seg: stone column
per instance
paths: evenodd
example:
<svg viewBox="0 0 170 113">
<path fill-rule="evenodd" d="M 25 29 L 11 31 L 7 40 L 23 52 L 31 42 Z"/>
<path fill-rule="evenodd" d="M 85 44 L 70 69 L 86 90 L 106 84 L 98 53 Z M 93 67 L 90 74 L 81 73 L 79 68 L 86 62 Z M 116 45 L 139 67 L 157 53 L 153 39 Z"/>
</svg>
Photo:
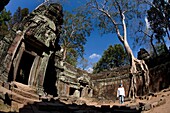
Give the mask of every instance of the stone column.
<svg viewBox="0 0 170 113">
<path fill-rule="evenodd" d="M 82 90 L 81 95 L 81 97 L 86 97 L 86 92 L 87 88 L 85 86 Z"/>
<path fill-rule="evenodd" d="M 35 87 L 35 84 L 34 84 L 37 80 L 37 76 L 38 74 L 37 73 L 39 69 L 40 56 L 38 56 L 35 52 L 34 55 L 35 53 L 35 58 L 32 66 L 30 72 L 28 81 L 28 85 L 31 86 Z"/>
<path fill-rule="evenodd" d="M 0 65 L 3 65 L 4 69 L 2 74 L 1 72 L 1 78 L 2 82 L 7 82 L 8 80 L 8 76 L 11 70 L 12 71 L 13 71 L 13 67 L 14 68 L 12 64 L 13 62 L 13 60 L 18 48 L 19 47 L 21 42 L 23 38 L 22 32 L 19 33 L 18 32 L 15 38 L 12 43 L 7 52 L 7 54 L 4 60 L 3 64 Z"/>
<path fill-rule="evenodd" d="M 76 89 L 73 95 L 75 97 L 79 98 L 80 96 L 80 91 Z"/>
<path fill-rule="evenodd" d="M 43 85 L 45 76 L 48 63 L 51 53 L 49 56 L 47 53 L 43 52 L 43 56 L 40 66 L 40 70 L 38 76 L 38 91 L 39 95 L 44 95 L 43 90 L 44 92 Z"/>
<path fill-rule="evenodd" d="M 25 45 L 22 41 L 22 44 L 20 48 L 18 54 L 17 52 L 16 58 L 14 58 L 13 62 L 12 66 L 13 64 L 14 71 L 12 77 L 13 75 L 13 81 L 17 80 L 16 79 L 16 77 L 18 69 L 22 56 L 25 49 Z"/>
<path fill-rule="evenodd" d="M 54 59 L 55 63 L 54 66 L 55 64 L 56 77 L 57 79 L 55 84 L 57 91 L 57 95 L 60 96 L 64 93 L 62 91 L 61 93 L 61 88 L 59 88 L 63 85 L 61 85 L 61 81 L 59 79 L 61 78 L 59 77 L 63 75 L 64 68 L 62 58 L 62 51 L 56 51 L 55 54 L 55 58 Z"/>
<path fill-rule="evenodd" d="M 88 97 L 92 97 L 93 95 L 93 89 L 89 89 L 90 91 L 88 95 Z"/>
</svg>

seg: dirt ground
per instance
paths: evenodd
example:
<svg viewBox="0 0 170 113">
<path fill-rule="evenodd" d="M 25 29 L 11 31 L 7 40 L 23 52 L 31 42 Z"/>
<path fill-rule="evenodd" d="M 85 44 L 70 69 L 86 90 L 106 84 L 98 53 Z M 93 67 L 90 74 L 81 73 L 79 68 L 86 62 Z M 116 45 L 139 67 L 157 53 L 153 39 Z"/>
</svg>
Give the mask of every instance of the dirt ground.
<svg viewBox="0 0 170 113">
<path fill-rule="evenodd" d="M 131 103 L 130 101 L 125 102 L 123 105 L 123 106 L 126 105 L 130 105 L 135 104 L 141 102 L 148 103 L 152 103 L 161 99 L 161 98 L 165 98 L 166 102 L 165 104 L 161 105 L 158 107 L 152 108 L 151 110 L 142 112 L 143 113 L 170 113 L 170 88 L 166 89 L 165 90 L 167 91 L 162 91 L 154 94 L 158 96 L 152 96 L 149 100 L 147 99 L 141 100 L 137 99 L 135 103 Z M 115 102 L 111 100 L 104 100 L 100 101 L 95 99 L 89 98 L 81 98 L 81 100 L 85 101 L 87 105 L 94 105 L 92 106 L 100 107 L 102 105 L 110 105 L 110 107 L 115 106 L 113 105 L 118 105 L 118 106 L 120 105 L 118 101 L 118 100 Z M 11 107 L 7 105 L 4 105 L 0 100 L 0 111 L 7 112 L 11 111 Z"/>
<path fill-rule="evenodd" d="M 146 113 L 170 113 L 170 96 L 167 96 L 166 98 L 165 96 L 166 102 L 165 104 L 158 107 L 156 107 L 154 108 L 149 111 L 143 112 Z"/>
</svg>

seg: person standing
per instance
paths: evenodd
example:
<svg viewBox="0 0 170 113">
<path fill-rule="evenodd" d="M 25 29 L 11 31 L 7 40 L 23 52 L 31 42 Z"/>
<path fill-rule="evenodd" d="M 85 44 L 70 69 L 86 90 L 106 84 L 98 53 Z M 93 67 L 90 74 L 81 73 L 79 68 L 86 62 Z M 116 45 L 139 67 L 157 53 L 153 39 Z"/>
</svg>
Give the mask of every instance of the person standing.
<svg viewBox="0 0 170 113">
<path fill-rule="evenodd" d="M 122 84 L 120 84 L 118 89 L 117 92 L 117 97 L 119 97 L 119 101 L 121 105 L 122 104 L 124 103 L 125 92 L 124 88 Z"/>
</svg>

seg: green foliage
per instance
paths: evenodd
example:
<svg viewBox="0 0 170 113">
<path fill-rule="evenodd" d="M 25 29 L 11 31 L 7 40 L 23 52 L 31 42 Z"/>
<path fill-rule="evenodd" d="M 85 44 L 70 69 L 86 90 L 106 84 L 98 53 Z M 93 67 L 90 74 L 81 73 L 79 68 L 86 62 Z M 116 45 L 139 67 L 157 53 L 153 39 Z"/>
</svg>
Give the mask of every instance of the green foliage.
<svg viewBox="0 0 170 113">
<path fill-rule="evenodd" d="M 21 27 L 24 27 L 19 25 L 19 24 L 23 19 L 25 17 L 29 14 L 29 10 L 30 9 L 26 8 L 21 9 L 21 7 L 18 7 L 18 8 L 12 17 L 10 25 L 11 29 L 15 24 L 15 26 L 17 30 L 20 29 L 21 29 Z"/>
<path fill-rule="evenodd" d="M 63 59 L 69 63 L 73 65 L 77 64 L 77 61 L 78 57 L 82 57 L 84 53 L 84 46 L 86 42 L 86 36 L 89 36 L 92 29 L 91 24 L 89 20 L 90 19 L 85 18 L 85 16 L 81 14 L 72 14 L 69 12 L 64 12 L 64 20 L 62 32 L 60 40 L 61 45 L 64 50 L 64 55 Z"/>
<path fill-rule="evenodd" d="M 104 70 L 110 70 L 112 68 L 122 66 L 126 64 L 127 64 L 127 55 L 123 48 L 121 44 L 117 44 L 113 46 L 111 44 L 108 49 L 104 51 L 104 52 L 101 59 L 99 60 L 93 68 L 95 70 L 92 72 L 97 73 L 98 73 Z"/>
<path fill-rule="evenodd" d="M 78 65 L 77 64 L 78 55 L 76 50 L 73 48 L 67 48 L 67 52 L 68 50 L 67 55 L 67 56 L 65 60 L 65 61 L 74 66 Z"/>
<path fill-rule="evenodd" d="M 162 0 L 153 0 L 152 5 L 151 3 L 151 8 L 147 11 L 148 17 L 147 17 L 150 24 L 151 29 L 153 30 L 154 36 L 158 43 L 163 43 L 164 46 L 165 47 L 161 48 L 168 52 L 168 50 L 165 43 L 165 39 L 167 36 L 170 40 L 170 33 L 169 35 L 170 31 L 170 3 L 168 1 Z"/>
<path fill-rule="evenodd" d="M 18 7 L 18 8 L 14 14 L 12 20 L 13 18 L 13 25 L 15 23 L 19 23 L 20 22 L 22 17 L 21 14 L 21 7 Z"/>
<path fill-rule="evenodd" d="M 154 46 L 156 46 L 157 54 L 160 55 L 166 52 L 164 49 L 164 44 L 162 43 L 158 43 Z"/>
<path fill-rule="evenodd" d="M 23 8 L 21 11 L 21 20 L 29 14 L 29 9 L 27 8 Z"/>
<path fill-rule="evenodd" d="M 11 18 L 11 14 L 9 10 L 7 13 L 6 9 L 3 9 L 0 13 L 0 38 L 3 38 L 7 33 L 8 35 L 9 30 L 8 29 L 8 23 Z"/>
<path fill-rule="evenodd" d="M 147 13 L 148 13 L 148 20 L 150 24 L 150 26 L 153 30 L 155 34 L 155 36 L 160 42 L 160 37 L 164 37 L 165 36 L 167 32 L 167 31 L 165 30 L 170 29 L 170 3 L 169 3 L 164 0 L 153 0 L 153 4 L 150 9 Z"/>
</svg>

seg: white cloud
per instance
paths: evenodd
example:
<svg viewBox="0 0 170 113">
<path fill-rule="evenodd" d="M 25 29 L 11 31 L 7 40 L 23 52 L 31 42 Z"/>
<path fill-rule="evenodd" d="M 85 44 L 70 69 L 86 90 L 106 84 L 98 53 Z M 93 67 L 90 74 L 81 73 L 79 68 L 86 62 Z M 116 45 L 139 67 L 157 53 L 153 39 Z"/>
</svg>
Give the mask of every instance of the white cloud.
<svg viewBox="0 0 170 113">
<path fill-rule="evenodd" d="M 92 73 L 93 72 L 93 68 L 89 67 L 88 69 L 85 70 L 89 73 Z"/>
<path fill-rule="evenodd" d="M 88 57 L 91 59 L 93 59 L 98 58 L 96 59 L 101 58 L 101 56 L 95 53 L 94 53 Z"/>
</svg>

